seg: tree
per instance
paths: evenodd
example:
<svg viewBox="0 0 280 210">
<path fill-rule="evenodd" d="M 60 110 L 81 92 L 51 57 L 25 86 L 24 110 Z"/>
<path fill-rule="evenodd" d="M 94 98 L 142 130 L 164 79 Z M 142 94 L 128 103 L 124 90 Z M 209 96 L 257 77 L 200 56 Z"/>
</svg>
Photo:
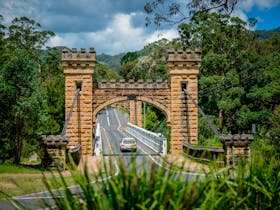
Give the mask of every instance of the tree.
<svg viewBox="0 0 280 210">
<path fill-rule="evenodd" d="M 60 66 L 61 58 L 61 50 L 56 48 L 47 48 L 42 57 L 42 70 L 39 75 L 40 75 L 41 85 L 41 90 L 45 95 L 47 100 L 46 109 L 48 116 L 47 130 L 46 134 L 59 134 L 63 127 L 65 119 L 65 79 L 62 67 Z"/>
<path fill-rule="evenodd" d="M 125 63 L 120 66 L 120 73 L 122 77 L 126 80 L 133 79 L 135 80 L 136 79 L 135 74 L 134 76 L 132 70 L 138 62 L 138 60 L 133 60 L 135 61 L 129 61 Z"/>
<path fill-rule="evenodd" d="M 36 79 L 36 67 L 29 56 L 21 50 L 16 50 L 12 54 L 1 69 L 1 95 L 0 93 L 1 100 L 6 106 L 2 107 L 1 114 L 5 121 L 2 123 L 4 130 L 1 134 L 1 138 L 4 139 L 9 140 L 9 148 L 13 149 L 14 162 L 18 164 L 20 160 L 23 142 L 37 137 L 38 133 L 35 133 L 40 126 L 40 121 L 43 116 L 44 100 L 39 91 L 39 85 Z"/>
<path fill-rule="evenodd" d="M 260 127 L 264 134 L 269 133 L 269 117 L 277 104 L 279 104 L 279 81 L 276 76 L 279 72 L 279 36 L 273 36 L 269 39 L 264 41 L 255 40 L 255 34 L 246 28 L 256 22 L 252 19 L 247 23 L 235 17 L 230 17 L 229 15 L 212 13 L 210 14 L 198 13 L 193 16 L 188 24 L 183 23 L 179 26 L 180 32 L 182 38 L 181 43 L 187 48 L 195 48 L 199 47 L 202 51 L 202 60 L 199 78 L 199 103 L 207 114 L 218 117 L 220 129 L 227 132 L 235 133 L 250 132 L 252 123 L 256 123 Z"/>
<path fill-rule="evenodd" d="M 13 157 L 15 163 L 20 163 L 21 155 L 24 142 L 39 145 L 38 140 L 40 135 L 45 132 L 45 126 L 48 116 L 46 112 L 46 100 L 45 92 L 40 90 L 40 81 L 38 75 L 38 73 L 41 68 L 40 48 L 44 45 L 47 40 L 52 33 L 47 31 L 39 31 L 39 25 L 34 21 L 24 17 L 20 18 L 15 18 L 12 23 L 5 32 L 5 38 L 1 40 L 3 44 L 1 49 L 0 56 L 2 62 L 0 68 L 0 93 L 1 109 L 0 116 L 2 128 L 0 134 L 1 143 L 4 143 L 4 146 L 6 156 L 2 156 L 2 159 Z"/>
<path fill-rule="evenodd" d="M 26 17 L 22 17 L 20 18 L 16 18 L 12 21 L 12 25 L 10 25 L 8 29 L 8 33 L 7 33 L 10 46 L 8 47 L 15 49 L 20 49 L 24 50 L 32 56 L 35 61 L 38 65 L 38 69 L 40 72 L 41 68 L 41 60 L 38 53 L 38 49 L 40 49 L 43 47 L 50 37 L 55 35 L 54 32 L 50 31 L 42 30 L 40 29 L 41 25 L 33 20 L 30 19 Z"/>
<path fill-rule="evenodd" d="M 237 5 L 237 0 L 192 0 L 188 3 L 183 3 L 182 1 L 167 3 L 163 0 L 155 0 L 145 3 L 144 9 L 148 16 L 146 18 L 146 27 L 152 23 L 159 27 L 162 23 L 177 24 L 182 23 L 194 15 L 199 12 L 208 13 L 211 11 L 216 11 L 220 13 L 230 14 L 234 10 L 236 3 Z"/>
<path fill-rule="evenodd" d="M 146 80 L 150 79 L 154 80 L 159 79 L 167 80 L 168 76 L 166 65 L 166 59 L 165 57 L 167 50 L 170 46 L 171 45 L 167 39 L 162 39 L 157 41 L 156 41 L 145 46 L 144 47 L 141 51 L 141 57 L 138 58 L 138 61 L 131 70 L 130 74 L 132 75 L 131 77 L 137 80 L 140 79 Z"/>
<path fill-rule="evenodd" d="M 125 54 L 121 59 L 120 64 L 122 65 L 128 62 L 134 61 L 138 59 L 139 55 L 137 52 L 129 52 Z"/>
<path fill-rule="evenodd" d="M 118 80 L 120 78 L 118 74 L 107 66 L 107 64 L 103 63 L 97 63 L 96 68 L 94 74 L 94 78 L 99 82 L 103 80 Z"/>
</svg>

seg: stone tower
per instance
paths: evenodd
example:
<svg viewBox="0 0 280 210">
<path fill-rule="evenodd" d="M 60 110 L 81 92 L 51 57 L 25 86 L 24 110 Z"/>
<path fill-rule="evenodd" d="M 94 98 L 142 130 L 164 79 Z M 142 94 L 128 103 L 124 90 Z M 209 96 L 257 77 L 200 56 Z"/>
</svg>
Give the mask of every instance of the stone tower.
<svg viewBox="0 0 280 210">
<path fill-rule="evenodd" d="M 191 101 L 186 99 L 183 89 L 185 89 L 191 94 L 195 101 L 197 101 L 198 95 L 198 78 L 199 68 L 201 60 L 201 52 L 197 50 L 193 52 L 189 50 L 187 51 L 169 51 L 168 56 L 167 65 L 169 74 L 170 84 L 170 100 L 171 128 L 171 139 L 170 150 L 171 154 L 175 154 L 182 150 L 182 144 L 185 142 L 192 144 L 197 144 L 198 134 L 198 111 L 195 105 Z"/>
<path fill-rule="evenodd" d="M 71 49 L 73 50 L 64 49 L 62 55 L 62 67 L 64 68 L 65 80 L 65 114 L 67 118 L 67 116 L 71 107 L 76 91 L 79 87 L 80 93 L 78 97 L 76 105 L 74 109 L 69 123 L 65 134 L 69 137 L 69 142 L 68 147 L 74 147 L 80 144 L 82 149 L 82 154 L 92 154 L 92 140 L 93 136 L 92 115 L 92 101 L 93 75 L 96 63 L 96 54 L 94 48 L 90 48 L 90 51 L 88 52 L 83 48 L 78 53 L 76 48 Z"/>
</svg>

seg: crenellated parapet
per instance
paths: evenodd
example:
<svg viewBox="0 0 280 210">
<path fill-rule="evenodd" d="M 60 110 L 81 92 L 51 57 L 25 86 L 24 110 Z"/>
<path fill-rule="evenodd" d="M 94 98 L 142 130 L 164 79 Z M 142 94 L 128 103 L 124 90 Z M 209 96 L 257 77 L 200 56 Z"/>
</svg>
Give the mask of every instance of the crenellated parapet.
<svg viewBox="0 0 280 210">
<path fill-rule="evenodd" d="M 168 50 L 168 54 L 167 63 L 169 70 L 174 69 L 189 69 L 198 70 L 200 66 L 201 60 L 201 51 L 198 49 L 197 49 L 193 51 L 189 49 L 184 51 L 182 50 Z"/>
<path fill-rule="evenodd" d="M 155 81 L 151 80 L 147 80 L 145 83 L 144 80 L 140 80 L 136 81 L 132 80 L 127 81 L 123 80 L 118 81 L 114 80 L 106 81 L 107 80 L 102 80 L 102 81 L 98 83 L 97 88 L 100 89 L 136 89 L 140 90 L 145 89 L 167 89 L 169 88 L 168 84 L 169 85 L 167 81 L 164 81 L 160 79 L 159 79 Z"/>
<path fill-rule="evenodd" d="M 76 48 L 72 48 L 72 50 L 70 50 L 66 48 L 65 47 L 62 51 L 62 64 L 61 64 L 64 69 L 77 69 L 94 68 L 96 63 L 96 52 L 94 48 L 90 48 L 89 53 L 88 51 L 87 53 L 85 48 L 81 48 L 80 52 L 79 50 L 78 52 Z"/>
</svg>

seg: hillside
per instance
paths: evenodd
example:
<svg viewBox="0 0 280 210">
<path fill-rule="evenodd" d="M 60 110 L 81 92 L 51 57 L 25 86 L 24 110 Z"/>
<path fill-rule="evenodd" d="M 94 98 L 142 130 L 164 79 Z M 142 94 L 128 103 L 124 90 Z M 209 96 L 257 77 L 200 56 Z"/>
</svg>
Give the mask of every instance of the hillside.
<svg viewBox="0 0 280 210">
<path fill-rule="evenodd" d="M 96 59 L 97 57 L 97 62 L 103 62 L 107 64 L 109 68 L 113 69 L 113 70 L 117 71 L 119 70 L 120 62 L 120 61 L 122 57 L 125 53 L 121 53 L 113 56 L 102 53 L 103 54 L 97 55 Z"/>
<path fill-rule="evenodd" d="M 270 38 L 272 35 L 272 34 L 276 33 L 280 35 L 280 27 L 270 30 L 256 30 L 255 32 L 259 40 L 260 39 L 262 40 Z"/>
</svg>

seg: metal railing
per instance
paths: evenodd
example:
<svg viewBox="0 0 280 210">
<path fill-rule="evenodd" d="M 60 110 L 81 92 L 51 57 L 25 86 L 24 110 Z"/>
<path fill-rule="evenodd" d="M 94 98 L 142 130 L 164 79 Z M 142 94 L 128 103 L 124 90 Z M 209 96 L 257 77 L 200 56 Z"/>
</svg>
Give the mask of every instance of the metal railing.
<svg viewBox="0 0 280 210">
<path fill-rule="evenodd" d="M 162 153 L 160 154 L 166 155 L 167 153 L 167 140 L 165 136 L 164 136 L 160 133 L 155 133 L 144 129 L 130 123 L 127 124 L 127 130 L 126 128 L 127 133 L 128 133 L 133 136 L 138 140 L 157 153 Z"/>
<path fill-rule="evenodd" d="M 102 142 L 101 133 L 100 125 L 98 122 L 96 126 L 95 137 L 94 142 L 95 140 L 94 149 L 94 153 L 96 156 L 100 156 L 102 154 L 103 150 Z"/>
<path fill-rule="evenodd" d="M 207 147 L 194 145 L 186 143 L 184 143 L 183 146 L 183 150 L 185 155 L 190 158 L 193 159 L 207 162 L 214 161 L 221 164 L 224 162 L 224 158 L 225 152 L 223 148 L 211 147 Z"/>
</svg>

